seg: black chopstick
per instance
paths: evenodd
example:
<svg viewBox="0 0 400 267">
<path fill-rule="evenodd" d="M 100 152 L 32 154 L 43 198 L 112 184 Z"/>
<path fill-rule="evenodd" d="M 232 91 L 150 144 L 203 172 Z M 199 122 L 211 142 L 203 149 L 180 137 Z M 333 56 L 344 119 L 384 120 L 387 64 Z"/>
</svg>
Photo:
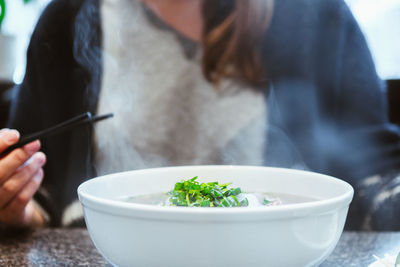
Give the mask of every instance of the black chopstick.
<svg viewBox="0 0 400 267">
<path fill-rule="evenodd" d="M 67 130 L 72 129 L 80 125 L 87 123 L 92 123 L 96 122 L 113 117 L 112 113 L 96 116 L 92 116 L 90 112 L 86 112 L 59 124 L 56 125 L 38 132 L 23 136 L 20 139 L 17 143 L 7 148 L 7 149 L 0 153 L 0 157 L 4 156 L 12 151 L 17 148 L 19 148 L 35 140 L 44 138 Z"/>
</svg>

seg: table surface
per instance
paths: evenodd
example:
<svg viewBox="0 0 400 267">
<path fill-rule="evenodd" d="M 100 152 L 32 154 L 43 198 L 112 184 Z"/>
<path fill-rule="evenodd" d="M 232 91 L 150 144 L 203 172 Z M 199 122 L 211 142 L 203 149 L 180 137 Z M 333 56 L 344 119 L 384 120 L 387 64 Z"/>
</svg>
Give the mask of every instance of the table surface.
<svg viewBox="0 0 400 267">
<path fill-rule="evenodd" d="M 79 228 L 69 229 L 57 229 L 45 228 L 27 232 L 13 232 L 0 230 L 0 266 L 110 266 L 97 251 L 91 241 L 88 233 L 86 229 Z M 396 255 L 400 250 L 400 232 L 344 232 L 339 242 L 334 251 L 325 262 L 319 265 L 323 267 L 352 266 L 367 266 L 375 261 L 373 255 L 383 258 L 386 253 L 390 255 Z"/>
</svg>

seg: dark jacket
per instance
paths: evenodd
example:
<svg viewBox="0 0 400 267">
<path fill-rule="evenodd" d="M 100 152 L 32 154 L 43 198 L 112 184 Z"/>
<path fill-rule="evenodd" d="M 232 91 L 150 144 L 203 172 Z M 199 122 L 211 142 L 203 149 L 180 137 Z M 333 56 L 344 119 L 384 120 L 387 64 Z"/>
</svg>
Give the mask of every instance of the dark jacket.
<svg viewBox="0 0 400 267">
<path fill-rule="evenodd" d="M 335 176 L 351 183 L 356 189 L 356 196 L 351 207 L 347 229 L 359 229 L 371 203 L 360 198 L 357 190 L 363 178 L 376 174 L 387 174 L 400 166 L 400 142 L 398 129 L 387 122 L 384 85 L 377 76 L 371 56 L 362 33 L 345 3 L 341 0 L 277 0 L 271 25 L 265 36 L 261 53 L 271 84 L 264 89 L 268 102 L 269 120 L 268 144 L 265 154 L 265 165 L 285 167 L 302 166 L 310 170 Z M 99 2 L 95 0 L 53 0 L 41 17 L 33 34 L 28 52 L 26 75 L 22 84 L 17 88 L 10 112 L 9 127 L 15 128 L 26 134 L 51 126 L 85 111 L 95 112 L 101 84 L 102 64 L 101 32 Z M 92 160 L 92 128 L 82 127 L 76 130 L 43 140 L 43 150 L 48 156 L 42 189 L 35 197 L 51 215 L 51 225 L 59 225 L 63 208 L 76 198 L 76 188 L 83 181 L 95 175 Z M 392 221 L 384 225 L 371 223 L 375 229 L 400 229 L 400 222 L 394 225 Z"/>
</svg>

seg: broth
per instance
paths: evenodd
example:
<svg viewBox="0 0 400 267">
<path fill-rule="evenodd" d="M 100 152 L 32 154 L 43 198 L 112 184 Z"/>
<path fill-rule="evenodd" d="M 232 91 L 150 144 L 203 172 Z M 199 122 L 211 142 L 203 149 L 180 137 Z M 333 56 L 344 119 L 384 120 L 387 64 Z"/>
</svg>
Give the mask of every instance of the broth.
<svg viewBox="0 0 400 267">
<path fill-rule="evenodd" d="M 244 198 L 247 198 L 249 203 L 248 207 L 266 206 L 270 206 L 291 204 L 309 202 L 317 200 L 316 198 L 291 194 L 279 193 L 241 193 L 238 197 L 239 201 Z M 151 205 L 164 206 L 169 206 L 169 195 L 166 193 L 157 193 L 153 194 L 150 194 L 134 196 L 126 196 L 118 198 L 118 200 L 131 203 Z M 263 204 L 265 198 L 269 203 L 267 204 Z"/>
</svg>

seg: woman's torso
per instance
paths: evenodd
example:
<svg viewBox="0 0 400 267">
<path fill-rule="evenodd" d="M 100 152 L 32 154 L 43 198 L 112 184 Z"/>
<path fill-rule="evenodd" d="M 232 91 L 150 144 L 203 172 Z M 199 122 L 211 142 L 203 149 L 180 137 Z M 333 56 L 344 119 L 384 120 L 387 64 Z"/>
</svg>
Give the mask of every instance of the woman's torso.
<svg viewBox="0 0 400 267">
<path fill-rule="evenodd" d="M 97 113 L 114 112 L 116 116 L 111 120 L 98 125 L 95 130 L 95 161 L 98 174 L 141 168 L 174 165 L 220 164 L 239 164 L 262 165 L 266 141 L 267 109 L 264 94 L 232 79 L 225 79 L 217 88 L 204 79 L 201 68 L 201 46 L 186 38 L 161 21 L 139 1 L 106 1 L 101 5 L 104 54 L 104 65 L 102 83 Z"/>
</svg>

